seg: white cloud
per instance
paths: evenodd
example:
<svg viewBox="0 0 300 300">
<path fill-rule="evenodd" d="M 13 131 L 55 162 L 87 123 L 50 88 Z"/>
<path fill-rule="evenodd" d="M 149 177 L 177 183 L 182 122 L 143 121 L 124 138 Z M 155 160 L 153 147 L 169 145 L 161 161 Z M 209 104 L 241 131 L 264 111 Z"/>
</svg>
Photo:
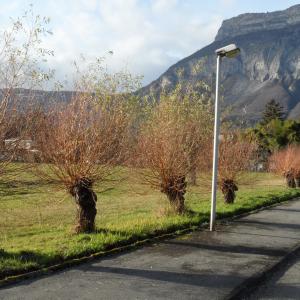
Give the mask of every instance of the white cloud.
<svg viewBox="0 0 300 300">
<path fill-rule="evenodd" d="M 48 38 L 44 45 L 55 50 L 55 57 L 49 61 L 57 69 L 59 74 L 70 71 L 69 64 L 82 53 L 89 57 L 105 55 L 109 50 L 113 50 L 114 55 L 107 60 L 110 66 L 117 69 L 126 65 L 130 71 L 145 76 L 144 84 L 155 79 L 171 65 L 179 60 L 203 47 L 212 41 L 221 23 L 221 17 L 215 13 L 211 14 L 203 14 L 192 5 L 185 5 L 186 1 L 168 0 L 153 0 L 149 1 L 135 0 L 66 0 L 62 2 L 55 0 L 42 1 L 33 1 L 35 10 L 40 14 L 50 16 L 52 20 L 51 25 L 54 35 Z"/>
</svg>

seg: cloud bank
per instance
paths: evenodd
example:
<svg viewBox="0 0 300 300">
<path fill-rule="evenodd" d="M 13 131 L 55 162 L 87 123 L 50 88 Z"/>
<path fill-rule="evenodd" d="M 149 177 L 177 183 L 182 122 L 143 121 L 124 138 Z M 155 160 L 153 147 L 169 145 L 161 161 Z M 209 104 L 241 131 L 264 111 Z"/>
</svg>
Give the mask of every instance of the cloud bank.
<svg viewBox="0 0 300 300">
<path fill-rule="evenodd" d="M 44 16 L 48 16 L 52 19 L 50 26 L 53 32 L 53 36 L 47 38 L 44 46 L 55 51 L 55 57 L 49 61 L 51 67 L 56 69 L 58 75 L 61 79 L 64 75 L 70 73 L 71 62 L 78 58 L 82 54 L 88 57 L 100 57 L 106 55 L 109 51 L 113 51 L 113 55 L 108 55 L 107 63 L 111 68 L 118 69 L 126 68 L 132 73 L 144 76 L 143 84 L 147 84 L 156 78 L 170 66 L 179 60 L 193 53 L 213 41 L 223 19 L 248 9 L 235 0 L 214 0 L 209 2 L 197 0 L 69 0 L 62 1 L 56 0 L 40 1 L 36 0 L 1 0 L 0 5 L 0 25 L 4 26 L 8 20 L 8 16 L 18 16 L 32 3 L 35 12 Z M 261 1 L 252 0 L 251 6 L 257 8 L 254 3 L 261 3 Z"/>
</svg>

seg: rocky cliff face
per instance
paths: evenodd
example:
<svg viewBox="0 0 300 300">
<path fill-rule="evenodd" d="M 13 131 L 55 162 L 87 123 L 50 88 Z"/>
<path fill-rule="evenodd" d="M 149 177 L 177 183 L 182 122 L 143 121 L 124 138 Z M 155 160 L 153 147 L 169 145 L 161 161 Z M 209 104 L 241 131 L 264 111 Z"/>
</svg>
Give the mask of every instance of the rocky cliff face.
<svg viewBox="0 0 300 300">
<path fill-rule="evenodd" d="M 230 105 L 232 109 L 231 117 L 254 121 L 260 120 L 261 113 L 266 103 L 272 98 L 281 103 L 287 112 L 289 118 L 300 118 L 300 4 L 283 11 L 258 14 L 246 14 L 224 21 L 213 43 L 173 65 L 155 81 L 143 89 L 143 93 L 147 93 L 151 90 L 158 92 L 164 87 L 171 88 L 181 81 L 197 82 L 199 80 L 204 80 L 213 87 L 215 74 L 216 56 L 214 51 L 218 48 L 231 43 L 236 43 L 241 49 L 241 54 L 235 59 L 224 58 L 222 62 L 221 74 L 224 100 L 224 107 Z"/>
<path fill-rule="evenodd" d="M 243 14 L 237 17 L 227 20 L 223 21 L 222 25 L 215 39 L 216 41 L 224 39 L 229 37 L 247 34 L 253 32 L 257 32 L 266 30 L 276 30 L 285 28 L 291 25 L 295 25 L 300 23 L 300 5 L 296 5 L 291 7 L 286 10 L 269 13 L 251 13 Z"/>
</svg>

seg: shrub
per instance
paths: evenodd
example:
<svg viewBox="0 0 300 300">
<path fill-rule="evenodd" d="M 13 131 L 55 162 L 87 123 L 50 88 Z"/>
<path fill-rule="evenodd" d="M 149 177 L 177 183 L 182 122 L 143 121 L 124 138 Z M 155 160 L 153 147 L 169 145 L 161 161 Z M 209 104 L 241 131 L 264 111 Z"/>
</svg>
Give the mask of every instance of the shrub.
<svg viewBox="0 0 300 300">
<path fill-rule="evenodd" d="M 292 188 L 296 187 L 300 187 L 300 147 L 295 145 L 290 145 L 285 148 L 281 150 L 276 151 L 270 156 L 269 161 L 269 171 L 279 174 L 285 178 L 287 186 Z"/>
<path fill-rule="evenodd" d="M 93 186 L 95 182 L 101 184 L 115 171 L 115 167 L 123 163 L 127 157 L 129 149 L 128 145 L 132 120 L 133 95 L 128 93 L 123 87 L 131 77 L 124 77 L 124 73 L 108 74 L 97 63 L 90 65 L 86 71 L 78 75 L 75 86 L 76 91 L 70 103 L 55 106 L 45 115 L 41 115 L 38 134 L 36 140 L 41 162 L 48 165 L 41 167 L 35 164 L 35 173 L 41 177 L 58 183 L 64 187 L 69 194 L 73 196 L 77 205 L 77 221 L 76 232 L 90 232 L 95 230 L 96 203 L 97 199 Z"/>
<path fill-rule="evenodd" d="M 250 143 L 243 139 L 239 134 L 235 133 L 225 133 L 222 137 L 219 148 L 219 159 L 218 170 L 219 172 L 218 177 L 219 177 L 218 181 L 226 203 L 233 203 L 235 199 L 235 193 L 238 189 L 238 183 L 242 180 L 246 173 L 250 168 L 252 163 L 255 158 L 255 153 L 257 148 L 255 143 Z"/>
<path fill-rule="evenodd" d="M 146 122 L 142 125 L 138 140 L 137 153 L 140 168 L 144 168 L 142 175 L 143 179 L 166 195 L 171 206 L 177 214 L 183 213 L 185 209 L 184 203 L 187 186 L 187 177 L 190 172 L 195 172 L 200 164 L 200 155 L 206 155 L 204 150 L 211 134 L 212 124 L 212 116 L 209 102 L 205 102 L 201 99 L 197 97 L 191 97 L 185 96 L 175 91 L 174 93 L 166 95 L 161 95 L 159 103 L 153 107 Z"/>
</svg>

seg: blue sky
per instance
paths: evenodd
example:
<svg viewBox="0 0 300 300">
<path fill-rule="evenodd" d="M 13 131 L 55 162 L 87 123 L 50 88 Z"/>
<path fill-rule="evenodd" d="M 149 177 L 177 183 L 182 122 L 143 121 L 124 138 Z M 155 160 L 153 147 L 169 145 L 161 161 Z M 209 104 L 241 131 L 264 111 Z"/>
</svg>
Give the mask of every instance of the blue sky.
<svg viewBox="0 0 300 300">
<path fill-rule="evenodd" d="M 300 2 L 288 0 L 253 0 L 249 1 L 235 0 L 122 0 L 10 0 L 0 0 L 0 28 L 4 29 L 10 16 L 14 17 L 18 16 L 32 4 L 35 13 L 52 18 L 50 26 L 54 34 L 45 41 L 45 46 L 55 51 L 55 56 L 49 63 L 51 67 L 56 69 L 59 77 L 71 72 L 71 63 L 82 54 L 88 57 L 105 56 L 111 49 L 114 53 L 106 62 L 111 68 L 118 69 L 125 67 L 135 74 L 144 75 L 144 85 L 155 79 L 171 65 L 181 59 L 191 54 L 213 41 L 222 20 L 247 12 L 265 12 L 285 9 Z"/>
</svg>

